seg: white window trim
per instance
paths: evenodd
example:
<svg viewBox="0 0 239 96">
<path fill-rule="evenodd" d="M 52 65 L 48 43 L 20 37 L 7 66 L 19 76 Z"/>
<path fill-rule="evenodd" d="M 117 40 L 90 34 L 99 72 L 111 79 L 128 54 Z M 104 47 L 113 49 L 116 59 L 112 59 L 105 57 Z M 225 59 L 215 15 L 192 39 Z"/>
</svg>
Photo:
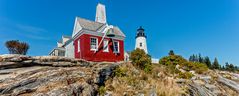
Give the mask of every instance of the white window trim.
<svg viewBox="0 0 239 96">
<path fill-rule="evenodd" d="M 78 39 L 78 44 L 77 42 L 78 46 L 77 51 L 80 52 L 80 39 Z"/>
<path fill-rule="evenodd" d="M 90 37 L 90 50 L 93 51 L 97 51 L 98 49 L 98 38 L 94 37 Z M 97 39 L 96 40 L 96 49 L 92 49 L 91 46 L 91 38 Z"/>
<path fill-rule="evenodd" d="M 118 51 L 115 51 L 115 44 L 113 44 L 114 49 L 114 53 L 120 53 L 120 48 L 119 41 L 114 41 L 113 43 L 117 42 L 118 46 Z"/>
<path fill-rule="evenodd" d="M 105 39 L 104 38 L 103 45 L 103 52 L 109 52 L 109 40 Z M 107 49 L 105 51 L 104 47 L 107 46 Z M 107 45 L 105 45 L 105 41 L 107 41 Z"/>
</svg>

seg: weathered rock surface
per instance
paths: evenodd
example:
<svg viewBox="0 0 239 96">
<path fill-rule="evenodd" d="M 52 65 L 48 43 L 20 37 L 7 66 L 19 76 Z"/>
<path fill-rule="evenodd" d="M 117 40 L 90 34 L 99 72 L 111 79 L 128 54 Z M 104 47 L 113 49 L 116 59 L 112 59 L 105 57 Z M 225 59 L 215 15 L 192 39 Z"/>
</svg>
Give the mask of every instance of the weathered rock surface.
<svg viewBox="0 0 239 96">
<path fill-rule="evenodd" d="M 0 69 L 15 68 L 22 67 L 37 66 L 48 66 L 59 67 L 63 67 L 80 66 L 89 66 L 90 63 L 80 59 L 75 59 L 63 57 L 53 56 L 37 56 L 33 57 L 29 56 L 14 54 L 7 54 L 3 55 L 0 55 L 1 60 L 0 65 Z"/>
<path fill-rule="evenodd" d="M 236 82 L 228 79 L 221 76 L 219 76 L 218 81 L 219 82 L 231 88 L 239 93 L 239 83 Z"/>
<path fill-rule="evenodd" d="M 93 96 L 98 95 L 99 86 L 105 86 L 106 89 L 105 96 L 111 96 L 116 94 L 113 92 L 122 92 L 117 94 L 144 96 L 155 96 L 160 95 L 157 93 L 164 94 L 167 92 L 173 96 L 177 96 L 180 94 L 174 94 L 173 92 L 181 93 L 180 88 L 188 89 L 188 92 L 182 92 L 186 96 L 237 96 L 239 93 L 239 75 L 235 73 L 223 72 L 212 72 L 208 74 L 201 75 L 195 74 L 194 78 L 190 79 L 178 79 L 165 75 L 165 72 L 159 71 L 154 73 L 155 75 L 148 74 L 144 74 L 139 70 L 135 68 L 130 64 L 106 63 L 93 63 L 78 59 L 74 59 L 62 57 L 50 56 L 35 56 L 35 57 L 20 55 L 0 55 L 0 96 L 57 96 Z M 124 66 L 128 70 L 126 75 L 130 75 L 127 77 L 117 77 L 119 78 L 112 77 L 112 72 L 119 66 Z M 115 91 L 111 90 L 114 89 Z"/>
<path fill-rule="evenodd" d="M 41 56 L 43 57 L 33 57 L 18 55 L 1 55 L 2 61 L 0 65 L 0 95 L 9 96 L 20 96 L 18 95 L 30 96 L 34 95 L 35 96 L 93 96 L 97 95 L 98 90 L 98 86 L 103 84 L 106 79 L 110 77 L 114 68 L 119 65 L 115 63 L 107 64 L 106 63 L 98 64 L 90 63 L 82 60 L 78 60 L 61 57 Z"/>
<path fill-rule="evenodd" d="M 189 89 L 190 95 L 195 96 L 238 96 L 235 94 L 239 94 L 239 83 L 232 80 L 226 78 L 221 75 L 223 74 L 218 74 L 218 72 L 214 72 L 214 76 L 217 76 L 212 78 L 210 75 L 211 74 L 205 75 L 196 75 L 198 76 L 197 79 L 191 80 L 190 79 L 191 83 L 189 83 Z M 231 75 L 233 75 L 232 73 Z"/>
</svg>

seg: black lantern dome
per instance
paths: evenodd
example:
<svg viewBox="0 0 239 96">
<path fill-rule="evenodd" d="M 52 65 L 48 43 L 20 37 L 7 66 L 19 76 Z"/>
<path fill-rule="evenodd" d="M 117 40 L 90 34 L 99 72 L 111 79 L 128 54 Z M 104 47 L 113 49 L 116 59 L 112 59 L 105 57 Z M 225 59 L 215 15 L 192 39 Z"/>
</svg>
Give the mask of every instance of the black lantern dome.
<svg viewBox="0 0 239 96">
<path fill-rule="evenodd" d="M 142 27 L 141 25 L 139 29 L 137 29 L 136 39 L 138 37 L 145 37 L 146 39 L 146 34 L 144 33 L 144 29 Z"/>
</svg>

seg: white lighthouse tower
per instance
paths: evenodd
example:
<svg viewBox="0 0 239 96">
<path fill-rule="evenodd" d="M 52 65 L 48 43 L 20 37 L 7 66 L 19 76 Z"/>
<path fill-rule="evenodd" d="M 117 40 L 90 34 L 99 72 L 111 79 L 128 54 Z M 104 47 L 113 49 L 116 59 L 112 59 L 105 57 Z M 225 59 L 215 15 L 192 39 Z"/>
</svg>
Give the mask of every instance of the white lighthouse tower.
<svg viewBox="0 0 239 96">
<path fill-rule="evenodd" d="M 147 49 L 147 45 L 146 38 L 147 38 L 145 32 L 144 34 L 144 30 L 141 25 L 139 29 L 137 29 L 136 39 L 135 50 L 136 48 L 143 49 L 144 50 L 147 55 L 148 53 Z"/>
</svg>

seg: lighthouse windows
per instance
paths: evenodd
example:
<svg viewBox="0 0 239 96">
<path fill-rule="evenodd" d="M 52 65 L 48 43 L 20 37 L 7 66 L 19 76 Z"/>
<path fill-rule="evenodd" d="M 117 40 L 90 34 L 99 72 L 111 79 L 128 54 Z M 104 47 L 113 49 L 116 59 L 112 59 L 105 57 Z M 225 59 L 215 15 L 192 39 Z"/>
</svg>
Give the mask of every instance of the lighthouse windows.
<svg viewBox="0 0 239 96">
<path fill-rule="evenodd" d="M 90 40 L 90 46 L 91 50 L 95 51 L 96 49 L 97 51 L 98 46 L 98 42 L 97 38 L 91 37 Z"/>
<path fill-rule="evenodd" d="M 140 47 L 142 47 L 142 43 L 140 41 Z"/>
</svg>

